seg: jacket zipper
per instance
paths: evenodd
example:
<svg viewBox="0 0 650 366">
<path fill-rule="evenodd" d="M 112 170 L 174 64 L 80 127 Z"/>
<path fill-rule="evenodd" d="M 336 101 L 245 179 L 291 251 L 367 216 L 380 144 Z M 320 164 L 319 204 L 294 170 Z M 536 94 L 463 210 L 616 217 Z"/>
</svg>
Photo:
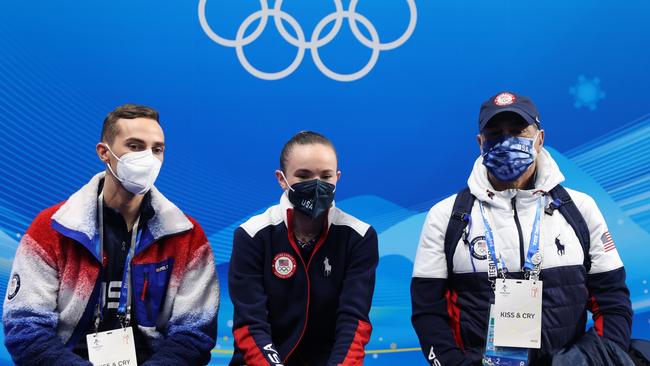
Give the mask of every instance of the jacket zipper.
<svg viewBox="0 0 650 366">
<path fill-rule="evenodd" d="M 302 339 L 307 328 L 308 323 L 310 302 L 311 283 L 309 273 L 309 269 L 312 259 L 316 253 L 319 248 L 318 244 L 314 249 L 314 251 L 306 265 L 299 251 L 298 251 L 300 259 L 306 274 L 307 282 L 307 297 L 306 312 L 305 321 L 303 325 L 299 339 L 286 357 L 283 361 L 285 364 L 289 359 L 290 357 L 299 345 Z M 293 242 L 293 239 L 290 240 Z"/>
<path fill-rule="evenodd" d="M 512 206 L 514 214 L 514 219 L 518 233 L 519 241 L 520 267 L 520 269 L 524 267 L 524 243 L 523 234 L 520 221 L 518 215 L 516 203 L 516 197 L 513 197 L 511 201 Z"/>
<path fill-rule="evenodd" d="M 311 286 L 309 272 L 310 265 L 317 252 L 325 241 L 328 234 L 328 226 L 326 222 L 322 237 L 318 241 L 307 263 L 306 264 L 299 249 L 293 238 L 293 230 L 290 224 L 288 227 L 288 238 L 291 245 L 298 256 L 304 268 L 307 280 L 307 300 L 305 321 L 298 340 L 284 359 L 282 363 L 286 363 L 299 345 L 307 328 L 309 315 L 310 299 Z M 293 213 L 289 210 L 288 215 L 288 221 L 291 222 Z"/>
</svg>

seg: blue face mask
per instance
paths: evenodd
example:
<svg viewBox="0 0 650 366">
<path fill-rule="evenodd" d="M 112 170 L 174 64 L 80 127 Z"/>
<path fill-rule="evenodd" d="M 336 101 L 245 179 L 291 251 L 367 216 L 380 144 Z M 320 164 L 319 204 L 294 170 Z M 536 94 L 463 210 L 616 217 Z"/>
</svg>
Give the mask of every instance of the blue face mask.
<svg viewBox="0 0 650 366">
<path fill-rule="evenodd" d="M 537 153 L 534 147 L 536 141 L 539 134 L 539 130 L 534 138 L 507 136 L 491 141 L 484 141 L 482 145 L 483 164 L 494 177 L 503 182 L 514 182 L 524 174 L 536 159 Z"/>
</svg>

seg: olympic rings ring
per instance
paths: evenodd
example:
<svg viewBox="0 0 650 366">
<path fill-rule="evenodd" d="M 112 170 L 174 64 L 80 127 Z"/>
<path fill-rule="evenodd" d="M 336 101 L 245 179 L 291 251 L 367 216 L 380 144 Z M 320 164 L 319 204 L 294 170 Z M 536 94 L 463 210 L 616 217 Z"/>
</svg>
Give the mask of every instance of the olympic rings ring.
<svg viewBox="0 0 650 366">
<path fill-rule="evenodd" d="M 303 29 L 294 17 L 281 9 L 284 0 L 276 0 L 273 8 L 269 8 L 267 0 L 259 0 L 260 10 L 256 11 L 247 17 L 238 28 L 235 39 L 227 39 L 220 36 L 213 31 L 207 20 L 205 11 L 207 0 L 199 0 L 198 11 L 200 25 L 208 37 L 219 45 L 235 48 L 238 60 L 247 72 L 261 79 L 268 80 L 277 80 L 289 76 L 300 66 L 304 57 L 305 50 L 309 49 L 315 65 L 325 76 L 338 81 L 353 81 L 364 77 L 373 69 L 378 60 L 380 52 L 394 49 L 404 44 L 414 32 L 417 21 L 417 9 L 414 0 L 407 0 L 410 14 L 408 26 L 401 36 L 393 41 L 382 43 L 375 27 L 367 18 L 355 11 L 359 0 L 351 0 L 348 9 L 344 9 L 341 0 L 334 0 L 335 11 L 326 16 L 318 22 L 309 40 L 306 39 Z M 244 47 L 252 43 L 259 38 L 266 28 L 269 16 L 273 18 L 275 27 L 283 39 L 297 48 L 296 56 L 289 66 L 278 72 L 264 72 L 251 65 L 244 53 Z M 330 43 L 338 34 L 346 18 L 352 33 L 358 41 L 372 51 L 370 58 L 365 66 L 358 71 L 348 74 L 342 74 L 333 71 L 322 62 L 318 49 Z M 335 22 L 332 28 L 324 37 L 320 38 L 322 30 L 331 22 Z M 246 32 L 252 23 L 259 19 L 259 23 L 252 33 L 245 37 Z M 366 29 L 370 36 L 370 40 L 360 31 L 357 23 L 361 23 Z M 295 37 L 288 32 L 282 21 L 286 21 L 295 33 Z"/>
</svg>

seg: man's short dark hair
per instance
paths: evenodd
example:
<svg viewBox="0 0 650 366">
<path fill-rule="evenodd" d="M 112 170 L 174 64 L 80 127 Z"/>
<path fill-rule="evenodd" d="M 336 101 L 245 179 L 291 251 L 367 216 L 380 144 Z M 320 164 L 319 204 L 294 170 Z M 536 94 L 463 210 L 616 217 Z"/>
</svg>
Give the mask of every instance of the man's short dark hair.
<svg viewBox="0 0 650 366">
<path fill-rule="evenodd" d="M 302 131 L 292 137 L 284 146 L 281 153 L 280 158 L 280 168 L 284 173 L 285 169 L 286 163 L 291 152 L 295 145 L 322 144 L 331 147 L 334 151 L 336 156 L 336 150 L 332 142 L 328 138 L 323 135 L 316 132 L 310 131 Z"/>
<path fill-rule="evenodd" d="M 147 106 L 135 104 L 123 104 L 125 105 L 118 106 L 105 117 L 103 124 L 101 136 L 101 141 L 109 143 L 113 143 L 113 142 L 119 131 L 118 130 L 117 121 L 120 119 L 125 119 L 146 118 L 154 120 L 159 123 L 159 113 L 154 109 Z"/>
</svg>

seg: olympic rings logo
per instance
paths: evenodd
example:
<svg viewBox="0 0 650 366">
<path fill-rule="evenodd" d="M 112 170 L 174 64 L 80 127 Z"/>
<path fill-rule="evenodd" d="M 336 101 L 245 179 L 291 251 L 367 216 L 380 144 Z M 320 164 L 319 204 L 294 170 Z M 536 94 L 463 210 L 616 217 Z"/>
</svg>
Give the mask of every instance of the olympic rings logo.
<svg viewBox="0 0 650 366">
<path fill-rule="evenodd" d="M 235 39 L 227 39 L 220 36 L 213 31 L 207 21 L 205 11 L 207 0 L 199 0 L 198 11 L 200 25 L 207 36 L 215 42 L 223 46 L 235 48 L 237 57 L 243 67 L 251 74 L 261 79 L 270 80 L 277 80 L 289 76 L 301 65 L 306 49 L 310 50 L 314 63 L 323 74 L 332 79 L 339 81 L 354 81 L 366 76 L 374 67 L 378 60 L 380 52 L 394 49 L 405 43 L 413 33 L 417 22 L 417 12 L 415 0 L 406 0 L 408 4 L 410 15 L 408 26 L 400 37 L 390 42 L 382 43 L 375 27 L 367 18 L 356 12 L 357 0 L 351 0 L 348 9 L 344 10 L 341 0 L 334 0 L 335 11 L 321 19 L 312 32 L 310 40 L 306 39 L 303 29 L 293 16 L 282 10 L 283 0 L 276 0 L 273 8 L 269 8 L 267 0 L 259 0 L 261 9 L 251 14 L 242 22 L 237 31 Z M 264 72 L 251 65 L 244 52 L 244 47 L 254 42 L 265 30 L 269 17 L 273 18 L 274 24 L 283 39 L 297 48 L 297 53 L 292 63 L 283 70 L 276 72 Z M 355 72 L 347 74 L 338 73 L 332 70 L 324 64 L 320 57 L 318 49 L 330 43 L 337 35 L 342 26 L 346 18 L 352 32 L 360 43 L 371 49 L 372 53 L 368 62 L 364 67 Z M 260 23 L 251 34 L 245 36 L 249 26 L 258 19 Z M 335 22 L 332 28 L 325 36 L 321 37 L 322 30 L 331 22 Z M 362 23 L 370 36 L 370 40 L 360 31 L 357 23 Z M 293 29 L 295 37 L 286 30 L 283 21 L 287 22 Z"/>
</svg>

